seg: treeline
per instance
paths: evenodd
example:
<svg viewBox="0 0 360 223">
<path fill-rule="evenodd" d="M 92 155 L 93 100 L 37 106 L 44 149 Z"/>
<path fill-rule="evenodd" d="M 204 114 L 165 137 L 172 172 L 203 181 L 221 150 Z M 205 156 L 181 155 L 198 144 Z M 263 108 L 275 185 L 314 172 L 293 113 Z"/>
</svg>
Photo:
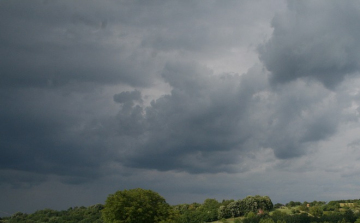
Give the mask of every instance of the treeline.
<svg viewBox="0 0 360 223">
<path fill-rule="evenodd" d="M 101 204 L 97 204 L 89 207 L 73 207 L 66 210 L 58 211 L 50 209 L 46 209 L 37 211 L 31 214 L 29 214 L 18 212 L 9 217 L 0 218 L 0 223 L 46 223 L 44 222 L 54 223 L 103 223 L 101 216 L 101 211 L 105 206 Z"/>
<path fill-rule="evenodd" d="M 291 201 L 285 205 L 277 204 L 274 205 L 274 208 L 281 208 L 281 206 L 289 207 L 289 208 L 293 207 L 297 207 L 296 209 L 292 209 L 294 213 L 307 212 L 311 214 L 311 215 L 318 216 L 323 214 L 327 212 L 339 212 L 340 210 L 343 212 L 350 209 L 351 210 L 358 213 L 360 208 L 360 200 L 358 199 L 354 199 L 350 200 L 343 200 L 331 201 L 327 203 L 323 201 L 318 201 L 308 202 L 306 201 L 302 203 L 301 202 L 297 202 Z"/>
<path fill-rule="evenodd" d="M 243 216 L 249 213 L 256 213 L 260 211 L 268 212 L 273 208 L 273 204 L 271 200 L 268 196 L 248 196 L 241 200 L 224 200 L 220 203 L 215 199 L 207 199 L 202 203 L 183 204 L 171 206 L 166 204 L 164 199 L 156 193 L 148 190 L 137 189 L 126 191 L 121 191 L 109 196 L 105 205 L 100 204 L 88 207 L 77 207 L 62 211 L 57 211 L 48 209 L 37 211 L 31 214 L 27 214 L 19 212 L 9 217 L 3 218 L 0 222 L 7 223 L 36 223 L 40 222 L 63 223 L 95 223 L 112 222 L 119 220 L 118 222 L 129 222 L 140 223 L 148 221 L 152 223 L 156 221 L 151 219 L 162 217 L 163 222 L 182 223 L 192 223 L 209 222 L 234 217 Z M 158 216 L 149 215 L 146 213 L 155 213 L 159 212 Z M 144 201 L 148 200 L 151 205 Z M 120 219 L 115 219 L 120 215 Z M 153 202 L 156 200 L 158 205 Z"/>
<path fill-rule="evenodd" d="M 208 222 L 215 221 L 223 219 L 232 218 L 246 215 L 249 213 L 265 213 L 273 209 L 273 204 L 271 200 L 268 196 L 261 196 L 257 195 L 255 196 L 247 196 L 246 198 L 235 201 L 236 200 L 223 200 L 221 203 L 214 199 L 206 199 L 202 205 L 198 203 L 177 205 L 174 208 L 178 216 L 176 222 L 179 223 L 191 223 Z"/>
<path fill-rule="evenodd" d="M 108 223 L 112 222 L 123 223 L 202 223 L 207 222 L 258 223 L 360 223 L 360 199 L 331 201 L 327 203 L 322 201 L 304 202 L 299 202 L 291 201 L 285 205 L 278 203 L 274 205 L 268 196 L 247 196 L 246 198 L 238 200 L 224 200 L 219 202 L 215 199 L 207 199 L 202 203 L 183 204 L 170 206 L 158 193 L 148 190 L 137 188 L 137 189 L 118 191 L 116 193 L 109 195 L 104 205 L 100 204 L 87 207 L 75 207 L 60 211 L 51 210 L 51 209 L 40 210 L 30 214 L 18 212 L 9 217 L 0 218 L 0 223 L 76 223 Z"/>
</svg>

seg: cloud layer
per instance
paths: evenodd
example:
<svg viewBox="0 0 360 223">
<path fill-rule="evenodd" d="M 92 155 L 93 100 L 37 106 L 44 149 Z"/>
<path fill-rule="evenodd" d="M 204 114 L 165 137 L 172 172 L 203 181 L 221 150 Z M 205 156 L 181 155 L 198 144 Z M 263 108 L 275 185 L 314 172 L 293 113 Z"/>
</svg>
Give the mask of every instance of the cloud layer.
<svg viewBox="0 0 360 223">
<path fill-rule="evenodd" d="M 358 138 L 360 93 L 358 31 L 357 24 L 360 6 L 355 0 L 342 3 L 327 1 L 275 1 L 221 2 L 220 1 L 194 2 L 170 1 L 166 2 L 120 1 L 87 2 L 37 1 L 32 2 L 6 1 L 0 3 L 0 24 L 3 30 L 0 34 L 0 102 L 2 106 L 0 110 L 0 188 L 5 191 L 0 200 L 11 201 L 11 205 L 0 203 L 0 212 L 16 212 L 22 199 L 31 200 L 28 205 L 22 204 L 20 211 L 33 211 L 37 208 L 66 208 L 73 205 L 88 205 L 105 200 L 107 195 L 119 189 L 141 187 L 154 189 L 174 203 L 200 201 L 205 198 L 236 198 L 265 191 L 275 201 L 337 199 L 346 198 L 358 189 L 358 181 L 350 178 L 359 172 Z M 57 197 L 60 202 L 45 201 L 48 196 Z M 339 185 L 342 178 L 347 182 Z"/>
</svg>

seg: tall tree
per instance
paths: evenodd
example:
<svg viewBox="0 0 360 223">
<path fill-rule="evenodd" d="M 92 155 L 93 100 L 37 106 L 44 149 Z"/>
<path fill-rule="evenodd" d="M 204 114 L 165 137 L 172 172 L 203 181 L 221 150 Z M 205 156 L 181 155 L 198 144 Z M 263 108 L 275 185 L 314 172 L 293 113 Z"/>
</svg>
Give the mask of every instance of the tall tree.
<svg viewBox="0 0 360 223">
<path fill-rule="evenodd" d="M 273 208 L 273 204 L 271 200 L 268 196 L 261 196 L 258 195 L 254 196 L 248 196 L 239 202 L 240 204 L 240 211 L 246 213 L 251 211 L 256 213 L 261 209 L 264 211 L 269 211 Z"/>
<path fill-rule="evenodd" d="M 240 216 L 241 213 L 240 210 L 239 202 L 237 201 L 233 201 L 235 202 L 231 202 L 230 205 L 229 203 L 227 207 L 233 218 L 239 216 Z"/>
<path fill-rule="evenodd" d="M 166 203 L 165 199 L 157 193 L 150 190 L 146 190 L 139 188 L 137 189 L 118 191 L 114 194 L 109 195 L 105 203 L 104 208 L 102 211 L 102 215 L 105 223 L 149 223 L 168 222 L 172 222 L 170 221 L 172 209 L 170 205 Z"/>
</svg>

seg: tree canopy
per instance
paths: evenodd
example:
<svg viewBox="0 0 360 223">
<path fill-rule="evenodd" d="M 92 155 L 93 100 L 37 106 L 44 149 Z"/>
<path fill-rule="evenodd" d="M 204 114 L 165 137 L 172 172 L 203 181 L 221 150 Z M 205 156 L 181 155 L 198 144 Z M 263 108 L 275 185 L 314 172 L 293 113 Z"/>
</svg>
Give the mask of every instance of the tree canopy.
<svg viewBox="0 0 360 223">
<path fill-rule="evenodd" d="M 170 221 L 172 209 L 170 205 L 166 203 L 165 199 L 157 193 L 150 190 L 146 190 L 139 188 L 135 189 L 118 191 L 116 193 L 109 195 L 105 203 L 104 208 L 102 212 L 103 219 L 105 223 L 109 222 L 114 223 L 147 223 L 168 222 Z"/>
</svg>

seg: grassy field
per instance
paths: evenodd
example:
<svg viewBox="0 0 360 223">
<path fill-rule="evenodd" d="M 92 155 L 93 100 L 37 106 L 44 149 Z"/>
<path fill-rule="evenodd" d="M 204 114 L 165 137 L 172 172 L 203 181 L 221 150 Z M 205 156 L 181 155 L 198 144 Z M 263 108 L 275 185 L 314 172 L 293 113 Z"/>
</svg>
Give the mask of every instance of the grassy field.
<svg viewBox="0 0 360 223">
<path fill-rule="evenodd" d="M 226 219 L 226 223 L 234 223 L 236 219 L 239 219 L 240 220 L 244 218 L 245 217 L 235 217 L 237 218 L 232 218 Z M 223 223 L 223 221 L 219 221 L 221 220 L 212 222 L 210 223 Z"/>
<path fill-rule="evenodd" d="M 274 209 L 285 213 L 289 215 L 293 214 L 293 210 L 298 210 L 298 206 L 292 207 L 287 207 L 285 206 L 277 209 Z M 272 210 L 269 214 L 271 215 L 273 211 Z"/>
</svg>

